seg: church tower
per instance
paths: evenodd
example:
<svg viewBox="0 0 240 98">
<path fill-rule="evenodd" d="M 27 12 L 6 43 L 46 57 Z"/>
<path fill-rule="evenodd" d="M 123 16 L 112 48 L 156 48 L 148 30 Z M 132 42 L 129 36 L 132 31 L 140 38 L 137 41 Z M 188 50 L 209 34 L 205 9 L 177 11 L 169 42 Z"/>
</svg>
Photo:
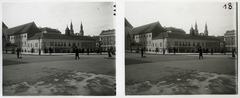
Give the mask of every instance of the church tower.
<svg viewBox="0 0 240 98">
<path fill-rule="evenodd" d="M 68 27 L 68 25 L 65 31 L 65 35 L 70 35 L 70 31 Z"/>
<path fill-rule="evenodd" d="M 72 22 L 71 20 L 70 29 L 70 35 L 74 35 L 73 24 L 72 26 Z"/>
<path fill-rule="evenodd" d="M 83 25 L 82 27 L 82 23 L 81 21 L 80 32 L 80 36 L 84 36 Z"/>
<path fill-rule="evenodd" d="M 190 34 L 191 35 L 195 35 L 195 32 L 192 26 L 191 25 Z"/>
<path fill-rule="evenodd" d="M 194 31 L 195 35 L 199 35 L 197 27 L 197 22 L 195 22 L 195 33 Z"/>
<path fill-rule="evenodd" d="M 207 22 L 206 24 L 205 22 L 205 27 L 204 34 L 205 36 L 209 36 L 208 35 Z"/>
</svg>

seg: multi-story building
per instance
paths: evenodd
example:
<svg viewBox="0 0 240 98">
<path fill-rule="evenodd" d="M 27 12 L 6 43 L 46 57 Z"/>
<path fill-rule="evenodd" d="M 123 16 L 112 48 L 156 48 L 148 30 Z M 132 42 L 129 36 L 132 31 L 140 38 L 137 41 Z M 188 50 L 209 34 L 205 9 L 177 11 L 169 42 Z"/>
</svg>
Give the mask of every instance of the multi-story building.
<svg viewBox="0 0 240 98">
<path fill-rule="evenodd" d="M 9 40 L 7 32 L 8 27 L 6 26 L 4 22 L 2 22 L 2 50 L 7 50 L 6 47 L 7 44 Z"/>
<path fill-rule="evenodd" d="M 115 47 L 115 29 L 109 30 L 111 29 L 107 30 L 103 30 L 100 34 L 100 43 L 101 41 L 100 45 L 102 49 L 102 51 L 106 51 L 110 48 L 112 47 L 114 50 L 115 51 L 116 50 Z"/>
<path fill-rule="evenodd" d="M 90 52 L 94 50 L 96 46 L 95 44 L 95 40 L 89 37 L 85 36 L 71 36 L 63 34 L 59 34 L 43 33 L 38 33 L 28 39 L 28 47 L 27 51 L 31 51 L 31 49 L 34 49 L 37 53 L 39 49 L 44 52 L 50 51 L 49 50 L 50 47 L 52 49 L 54 53 L 68 53 L 73 52 L 76 47 L 82 50 L 83 48 L 86 52 L 88 48 Z M 46 50 L 48 51 L 43 51 Z"/>
<path fill-rule="evenodd" d="M 132 48 L 131 45 L 134 41 L 134 36 L 133 38 L 132 30 L 133 26 L 129 23 L 127 19 L 125 17 L 125 48 L 126 50 L 130 50 Z"/>
<path fill-rule="evenodd" d="M 211 36 L 208 36 L 207 24 L 205 24 L 205 29 L 204 34 L 200 35 L 198 32 L 197 25 L 197 23 L 195 23 L 195 28 L 194 30 L 192 26 L 189 34 L 186 34 L 186 32 L 184 30 L 172 27 L 162 27 L 159 22 L 156 22 L 152 23 L 134 28 L 133 27 L 133 32 L 135 40 L 135 42 L 136 42 L 142 45 L 142 47 L 145 47 L 145 51 L 150 52 L 156 52 L 157 49 L 159 52 L 163 52 L 164 49 L 166 53 L 168 52 L 172 52 L 174 48 L 175 50 L 176 48 L 176 52 L 197 52 L 199 47 L 203 48 L 204 51 L 209 50 L 209 51 L 212 50 L 215 52 L 219 52 L 220 50 L 220 40 L 215 37 Z"/>
<path fill-rule="evenodd" d="M 236 43 L 237 39 L 236 41 L 236 35 L 235 30 L 230 30 L 226 31 L 226 33 L 224 35 L 224 39 L 226 51 L 232 51 L 232 49 L 237 47 L 237 41 Z"/>
<path fill-rule="evenodd" d="M 48 52 L 48 51 L 50 47 L 53 51 L 54 52 L 73 52 L 76 47 L 81 49 L 82 50 L 86 51 L 89 50 L 90 52 L 94 50 L 95 50 L 96 47 L 95 40 L 90 37 L 86 36 L 78 36 L 74 35 L 72 27 L 73 26 L 71 22 L 71 27 L 70 31 L 67 26 L 67 29 L 66 27 L 65 34 L 61 34 L 61 33 L 59 30 L 47 28 L 38 28 L 34 22 L 33 22 L 18 26 L 8 29 L 8 33 L 10 37 L 10 41 L 12 44 L 16 44 L 18 47 L 22 49 L 22 52 L 31 52 L 32 48 L 35 52 L 39 52 L 39 50 L 42 52 Z"/>
</svg>

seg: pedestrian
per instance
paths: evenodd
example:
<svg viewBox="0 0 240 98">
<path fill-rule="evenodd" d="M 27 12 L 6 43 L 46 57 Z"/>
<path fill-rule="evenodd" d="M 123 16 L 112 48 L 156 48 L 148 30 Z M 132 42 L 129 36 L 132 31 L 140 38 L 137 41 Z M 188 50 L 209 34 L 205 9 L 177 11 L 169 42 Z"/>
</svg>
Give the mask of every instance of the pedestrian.
<svg viewBox="0 0 240 98">
<path fill-rule="evenodd" d="M 232 48 L 232 57 L 235 57 L 235 48 Z"/>
<path fill-rule="evenodd" d="M 107 51 L 108 53 L 108 57 L 112 57 L 109 47 Z"/>
<path fill-rule="evenodd" d="M 80 59 L 79 54 L 78 48 L 76 46 L 75 51 L 75 59 Z"/>
<path fill-rule="evenodd" d="M 84 47 L 82 50 L 82 54 L 84 54 Z"/>
<path fill-rule="evenodd" d="M 211 48 L 211 55 L 213 55 L 213 48 Z"/>
<path fill-rule="evenodd" d="M 173 49 L 175 55 L 176 51 L 176 48 L 175 47 Z"/>
<path fill-rule="evenodd" d="M 200 60 L 200 56 L 203 60 L 203 56 L 201 47 L 199 47 L 198 51 L 199 49 L 199 58 Z"/>
<path fill-rule="evenodd" d="M 51 56 L 52 51 L 51 46 L 49 49 L 49 53 Z"/>
<path fill-rule="evenodd" d="M 16 53 L 17 51 L 17 58 L 19 58 L 20 48 L 17 48 Z"/>
<path fill-rule="evenodd" d="M 143 58 L 143 55 L 144 51 L 143 47 L 140 49 L 141 53 L 141 57 Z"/>
<path fill-rule="evenodd" d="M 89 47 L 87 50 L 87 55 L 89 55 Z"/>
</svg>

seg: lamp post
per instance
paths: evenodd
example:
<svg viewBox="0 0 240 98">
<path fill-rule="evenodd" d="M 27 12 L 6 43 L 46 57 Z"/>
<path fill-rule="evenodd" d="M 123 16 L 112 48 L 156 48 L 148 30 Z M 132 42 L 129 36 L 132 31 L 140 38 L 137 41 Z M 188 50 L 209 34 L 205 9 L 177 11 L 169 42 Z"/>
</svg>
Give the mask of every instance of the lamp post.
<svg viewBox="0 0 240 98">
<path fill-rule="evenodd" d="M 41 55 L 40 44 L 40 35 L 38 39 L 39 41 L 39 55 Z"/>
</svg>

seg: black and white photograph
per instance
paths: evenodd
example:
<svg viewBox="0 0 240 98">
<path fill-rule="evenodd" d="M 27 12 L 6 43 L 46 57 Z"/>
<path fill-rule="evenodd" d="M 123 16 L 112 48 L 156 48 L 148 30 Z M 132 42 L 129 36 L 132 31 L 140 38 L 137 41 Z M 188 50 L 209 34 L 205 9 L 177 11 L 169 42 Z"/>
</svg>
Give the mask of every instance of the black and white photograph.
<svg viewBox="0 0 240 98">
<path fill-rule="evenodd" d="M 116 96 L 116 77 L 115 66 L 116 52 L 115 31 L 116 3 L 112 2 L 42 2 L 2 2 L 2 47 L 2 95 L 5 96 L 57 96 L 65 96 L 69 95 L 84 96 Z"/>
<path fill-rule="evenodd" d="M 237 25 L 237 2 L 146 2 L 125 2 L 125 14 L 124 18 L 125 24 L 125 84 L 125 94 L 128 95 L 211 95 L 215 94 L 234 95 L 238 94 L 238 69 L 238 65 L 237 61 L 238 55 L 237 32 L 238 34 Z"/>
</svg>

